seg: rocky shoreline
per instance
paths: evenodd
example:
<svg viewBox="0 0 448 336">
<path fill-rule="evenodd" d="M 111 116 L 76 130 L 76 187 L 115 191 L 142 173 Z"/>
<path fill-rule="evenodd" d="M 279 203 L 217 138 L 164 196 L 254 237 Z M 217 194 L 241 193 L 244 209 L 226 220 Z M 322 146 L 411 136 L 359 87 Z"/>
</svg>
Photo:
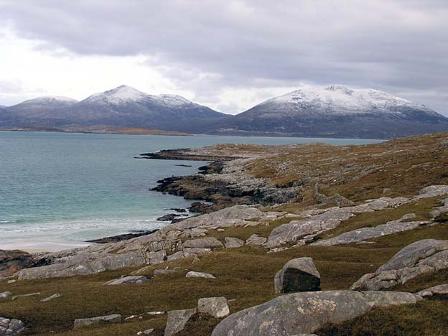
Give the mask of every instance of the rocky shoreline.
<svg viewBox="0 0 448 336">
<path fill-rule="evenodd" d="M 139 158 L 152 159 L 177 160 L 210 161 L 207 165 L 200 167 L 198 174 L 188 176 L 170 177 L 157 181 L 158 185 L 151 190 L 184 197 L 189 200 L 196 200 L 188 210 L 193 213 L 207 213 L 238 204 L 260 204 L 266 206 L 300 200 L 300 188 L 296 187 L 279 188 L 262 179 L 257 179 L 245 172 L 245 165 L 260 156 L 252 153 L 245 153 L 241 155 L 237 155 L 224 152 L 215 152 L 208 147 L 193 150 L 189 149 L 165 150 L 159 152 L 141 154 Z"/>
</svg>

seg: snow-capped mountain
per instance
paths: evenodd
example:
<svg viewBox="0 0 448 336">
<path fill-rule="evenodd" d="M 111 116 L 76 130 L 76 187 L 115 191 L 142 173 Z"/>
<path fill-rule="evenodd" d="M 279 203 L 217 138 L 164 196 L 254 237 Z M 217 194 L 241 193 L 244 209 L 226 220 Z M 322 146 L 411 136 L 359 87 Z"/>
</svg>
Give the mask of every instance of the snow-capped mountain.
<svg viewBox="0 0 448 336">
<path fill-rule="evenodd" d="M 338 85 L 334 85 L 326 87 L 315 87 L 307 86 L 281 96 L 267 100 L 238 115 L 222 128 L 227 132 L 236 132 L 286 134 L 300 136 L 307 136 L 383 138 L 439 131 L 448 130 L 448 119 L 434 111 L 424 106 L 379 90 L 369 89 L 356 89 Z"/>
<path fill-rule="evenodd" d="M 180 96 L 174 95 L 150 95 L 128 86 L 123 85 L 113 89 L 92 95 L 78 102 L 69 98 L 51 97 L 43 97 L 30 100 L 8 108 L 8 117 L 5 113 L 4 121 L 0 120 L 0 125 L 14 127 L 64 128 L 71 127 L 83 127 L 102 126 L 112 128 L 147 128 L 176 131 L 202 132 L 209 123 L 216 122 L 225 118 L 226 116 L 207 107 L 192 102 Z"/>
<path fill-rule="evenodd" d="M 107 128 L 145 128 L 196 133 L 266 135 L 288 135 L 312 137 L 332 137 L 387 138 L 440 131 L 448 131 L 448 119 L 434 111 L 426 107 L 378 90 L 370 89 L 355 89 L 339 85 L 324 87 L 304 87 L 284 95 L 267 100 L 236 116 L 227 115 L 190 101 L 180 96 L 167 94 L 151 95 L 123 85 L 116 88 L 92 95 L 78 102 L 72 99 L 63 97 L 42 97 L 28 100 L 14 106 L 0 109 L 0 128 L 78 129 Z"/>
</svg>

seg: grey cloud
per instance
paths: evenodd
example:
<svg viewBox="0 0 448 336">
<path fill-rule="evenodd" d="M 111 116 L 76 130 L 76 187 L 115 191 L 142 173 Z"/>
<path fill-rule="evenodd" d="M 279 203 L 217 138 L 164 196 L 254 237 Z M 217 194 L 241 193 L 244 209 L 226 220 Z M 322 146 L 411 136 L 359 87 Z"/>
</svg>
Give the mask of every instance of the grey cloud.
<svg viewBox="0 0 448 336">
<path fill-rule="evenodd" d="M 279 86 L 292 86 L 304 81 L 318 84 L 339 83 L 380 88 L 395 92 L 420 92 L 417 96 L 427 103 L 432 101 L 444 112 L 448 112 L 448 60 L 448 2 L 439 0 L 418 1 L 414 0 L 382 1 L 374 0 L 337 2 L 328 0 L 310 1 L 285 0 L 281 1 L 260 0 L 256 1 L 180 0 L 175 1 L 63 0 L 20 1 L 0 0 L 0 20 L 12 27 L 20 36 L 43 41 L 45 46 L 63 47 L 77 54 L 124 55 L 144 54 L 151 59 L 149 64 L 158 68 L 171 79 L 200 96 L 210 96 L 227 87 L 268 87 L 277 82 Z"/>
</svg>

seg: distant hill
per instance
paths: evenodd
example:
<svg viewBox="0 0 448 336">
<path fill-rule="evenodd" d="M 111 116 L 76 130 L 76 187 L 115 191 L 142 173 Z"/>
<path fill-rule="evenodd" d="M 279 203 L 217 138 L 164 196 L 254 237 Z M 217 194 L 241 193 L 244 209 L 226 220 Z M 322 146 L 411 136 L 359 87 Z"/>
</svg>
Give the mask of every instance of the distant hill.
<svg viewBox="0 0 448 336">
<path fill-rule="evenodd" d="M 331 137 L 390 138 L 394 137 L 448 130 L 448 119 L 440 114 L 426 107 L 389 94 L 385 92 L 371 89 L 353 89 L 343 86 L 331 86 L 324 88 L 306 87 L 263 102 L 238 115 L 221 126 L 220 131 L 224 133 L 273 134 L 285 134 L 298 136 Z"/>
<path fill-rule="evenodd" d="M 9 127 L 58 129 L 99 126 L 106 128 L 140 128 L 187 132 L 194 132 L 203 131 L 209 123 L 223 120 L 226 116 L 207 107 L 192 102 L 182 97 L 174 95 L 149 95 L 128 86 L 121 86 L 114 89 L 92 95 L 80 102 L 64 97 L 43 97 L 29 100 L 7 108 L 0 122 L 1 127 Z"/>
<path fill-rule="evenodd" d="M 448 119 L 431 109 L 381 91 L 370 89 L 354 89 L 343 86 L 331 86 L 323 88 L 305 87 L 287 94 L 267 100 L 235 116 L 224 114 L 176 95 L 149 95 L 128 86 L 120 86 L 114 89 L 92 95 L 82 101 L 78 101 L 64 97 L 43 97 L 32 99 L 10 107 L 0 107 L 0 129 L 25 129 L 100 132 L 119 132 L 131 129 L 144 129 L 154 133 L 158 130 L 194 133 L 253 135 L 279 135 L 313 137 L 389 138 L 448 130 Z"/>
</svg>

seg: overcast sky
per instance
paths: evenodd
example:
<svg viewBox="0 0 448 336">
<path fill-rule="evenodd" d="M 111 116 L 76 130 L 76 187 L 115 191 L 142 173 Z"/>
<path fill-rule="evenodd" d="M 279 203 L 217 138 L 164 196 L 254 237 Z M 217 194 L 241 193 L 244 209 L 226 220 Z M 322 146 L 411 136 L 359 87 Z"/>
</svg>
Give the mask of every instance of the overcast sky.
<svg viewBox="0 0 448 336">
<path fill-rule="evenodd" d="M 46 95 L 59 95 L 82 99 L 90 94 L 126 84 L 151 94 L 175 93 L 227 113 L 240 112 L 263 100 L 292 90 L 304 84 L 319 85 L 336 84 L 381 89 L 425 105 L 448 116 L 448 0 L 277 0 L 234 1 L 230 0 L 156 0 L 0 0 L 0 105 L 10 105 L 31 97 Z"/>
</svg>

